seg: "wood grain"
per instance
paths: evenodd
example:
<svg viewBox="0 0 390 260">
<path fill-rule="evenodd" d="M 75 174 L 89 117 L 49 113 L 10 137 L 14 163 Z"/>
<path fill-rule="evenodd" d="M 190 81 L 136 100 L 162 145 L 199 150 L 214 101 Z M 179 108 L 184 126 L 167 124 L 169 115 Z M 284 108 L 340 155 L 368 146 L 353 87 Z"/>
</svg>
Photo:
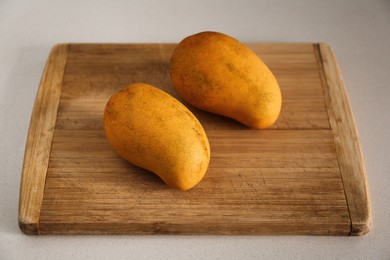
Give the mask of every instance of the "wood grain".
<svg viewBox="0 0 390 260">
<path fill-rule="evenodd" d="M 35 234 L 39 233 L 39 218 L 46 176 L 57 113 L 58 106 L 67 54 L 68 45 L 55 45 L 52 49 L 43 74 L 32 114 L 27 140 L 24 161 L 21 183 L 19 207 L 19 227 L 24 233 L 31 234 Z"/>
<path fill-rule="evenodd" d="M 35 147 L 47 152 L 41 155 L 47 164 L 39 164 L 39 177 L 33 185 L 26 186 L 22 180 L 21 205 L 29 204 L 29 192 L 39 186 L 41 197 L 25 215 L 35 214 L 31 221 L 35 226 L 25 233 L 44 234 L 300 234 L 335 235 L 365 234 L 365 225 L 370 219 L 368 194 L 363 162 L 349 104 L 334 58 L 328 48 L 311 43 L 253 43 L 248 45 L 269 65 L 281 87 L 283 98 L 282 112 L 274 126 L 266 130 L 252 130 L 233 120 L 198 110 L 183 101 L 171 85 L 168 69 L 170 56 L 176 44 L 69 44 L 61 66 L 49 62 L 58 58 L 58 52 L 51 53 L 43 78 L 53 75 L 61 75 L 58 88 L 62 94 L 53 99 L 49 120 L 46 113 L 33 112 L 33 120 L 51 121 L 52 133 L 44 138 L 50 145 L 43 146 L 35 125 L 32 120 L 26 152 Z M 145 82 L 160 88 L 182 101 L 198 118 L 206 130 L 212 151 L 210 165 L 205 177 L 195 188 L 185 192 L 171 189 L 156 176 L 119 158 L 107 143 L 102 126 L 103 109 L 109 97 L 122 88 L 134 82 Z M 24 170 L 23 179 L 31 179 L 32 172 Z M 25 165 L 38 164 L 26 156 Z M 41 107 L 40 90 L 35 107 Z M 50 87 L 42 82 L 40 89 L 46 89 Z"/>
<path fill-rule="evenodd" d="M 340 169 L 348 204 L 351 221 L 351 235 L 363 235 L 370 231 L 372 223 L 371 211 L 367 180 L 365 170 L 363 157 L 358 136 L 347 93 L 337 64 L 333 52 L 329 46 L 321 43 L 318 47 L 323 68 L 323 73 L 325 96 L 328 104 L 327 106 L 330 117 L 330 122 L 333 131 Z"/>
</svg>

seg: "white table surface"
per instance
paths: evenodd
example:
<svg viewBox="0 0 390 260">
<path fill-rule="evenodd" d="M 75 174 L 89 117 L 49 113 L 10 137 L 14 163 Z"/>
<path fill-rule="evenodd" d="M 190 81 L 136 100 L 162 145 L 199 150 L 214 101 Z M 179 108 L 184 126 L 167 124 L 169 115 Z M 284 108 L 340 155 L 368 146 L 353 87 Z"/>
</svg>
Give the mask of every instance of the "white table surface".
<svg viewBox="0 0 390 260">
<path fill-rule="evenodd" d="M 309 1 L 226 1 L 197 0 L 187 1 L 65 1 L 28 1 L 0 0 L 0 224 L 0 259 L 231 259 L 390 259 L 390 144 L 389 139 L 390 115 L 390 1 L 352 1 Z M 51 46 L 59 42 L 177 42 L 186 36 L 204 30 L 222 31 L 246 42 L 326 42 L 333 47 L 341 69 L 351 102 L 365 158 L 373 211 L 373 229 L 367 236 L 359 237 L 288 236 L 118 236 L 28 236 L 21 233 L 17 225 L 19 186 L 25 143 L 32 109 L 43 68 Z"/>
</svg>

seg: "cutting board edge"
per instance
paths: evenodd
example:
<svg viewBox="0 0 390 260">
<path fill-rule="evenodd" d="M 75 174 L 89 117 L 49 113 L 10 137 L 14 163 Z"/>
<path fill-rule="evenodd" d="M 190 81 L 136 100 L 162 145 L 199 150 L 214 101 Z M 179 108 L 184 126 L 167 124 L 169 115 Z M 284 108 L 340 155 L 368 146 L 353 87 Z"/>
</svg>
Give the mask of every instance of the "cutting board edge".
<svg viewBox="0 0 390 260">
<path fill-rule="evenodd" d="M 23 163 L 20 185 L 20 190 L 18 216 L 18 224 L 21 231 L 26 234 L 31 235 L 39 234 L 39 221 L 49 159 L 57 116 L 57 112 L 61 91 L 62 81 L 65 70 L 68 48 L 68 44 L 57 44 L 52 47 L 44 69 L 36 96 L 29 126 Z"/>
<path fill-rule="evenodd" d="M 320 65 L 322 69 L 321 78 L 323 83 L 329 118 L 332 130 L 334 134 L 341 175 L 343 182 L 351 223 L 351 229 L 350 236 L 364 235 L 370 232 L 372 225 L 372 215 L 369 191 L 367 178 L 363 155 L 350 102 L 344 82 L 333 50 L 327 43 L 317 43 L 316 47 Z M 333 107 L 340 107 L 335 111 Z"/>
</svg>

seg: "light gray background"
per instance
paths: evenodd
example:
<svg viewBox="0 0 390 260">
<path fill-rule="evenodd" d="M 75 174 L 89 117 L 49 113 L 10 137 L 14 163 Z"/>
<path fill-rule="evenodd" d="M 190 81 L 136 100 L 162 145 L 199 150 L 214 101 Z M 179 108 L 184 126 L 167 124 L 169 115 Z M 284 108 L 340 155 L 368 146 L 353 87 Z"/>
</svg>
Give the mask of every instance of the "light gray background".
<svg viewBox="0 0 390 260">
<path fill-rule="evenodd" d="M 0 0 L 0 224 L 0 259 L 167 259 L 207 259 L 211 258 L 230 259 L 322 259 L 390 259 L 390 188 L 389 127 L 390 101 L 390 1 L 321 1 L 210 1 L 205 0 L 179 1 L 28 1 Z M 372 203 L 374 225 L 371 233 L 363 237 L 268 236 L 41 236 L 27 236 L 21 233 L 17 226 L 17 214 L 20 176 L 26 137 L 33 104 L 43 68 L 51 46 L 59 42 L 177 42 L 186 36 L 204 30 L 215 30 L 227 33 L 245 42 L 327 42 L 333 47 L 348 90 L 365 158 Z"/>
</svg>

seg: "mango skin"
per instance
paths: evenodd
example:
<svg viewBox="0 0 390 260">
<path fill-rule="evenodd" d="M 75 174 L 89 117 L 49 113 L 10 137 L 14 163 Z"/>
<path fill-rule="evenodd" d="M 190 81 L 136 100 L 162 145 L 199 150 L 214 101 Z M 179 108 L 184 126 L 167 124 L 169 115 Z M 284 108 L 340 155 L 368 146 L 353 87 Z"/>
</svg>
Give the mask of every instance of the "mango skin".
<svg viewBox="0 0 390 260">
<path fill-rule="evenodd" d="M 106 105 L 104 113 L 104 129 L 107 139 L 114 149 L 121 157 L 135 165 L 148 170 L 158 175 L 167 185 L 180 190 L 188 190 L 200 182 L 207 170 L 210 158 L 210 146 L 205 132 L 202 126 L 195 116 L 180 102 L 172 96 L 153 86 L 141 83 L 135 83 L 115 94 L 111 97 Z"/>
<path fill-rule="evenodd" d="M 232 118 L 250 127 L 259 129 L 268 128 L 276 121 L 281 111 L 282 99 L 280 88 L 275 77 L 269 69 L 254 52 L 234 38 L 218 32 L 202 32 L 190 36 L 182 40 L 175 49 L 172 55 L 170 63 L 170 74 L 172 82 L 178 92 L 187 102 L 200 109 Z"/>
</svg>

